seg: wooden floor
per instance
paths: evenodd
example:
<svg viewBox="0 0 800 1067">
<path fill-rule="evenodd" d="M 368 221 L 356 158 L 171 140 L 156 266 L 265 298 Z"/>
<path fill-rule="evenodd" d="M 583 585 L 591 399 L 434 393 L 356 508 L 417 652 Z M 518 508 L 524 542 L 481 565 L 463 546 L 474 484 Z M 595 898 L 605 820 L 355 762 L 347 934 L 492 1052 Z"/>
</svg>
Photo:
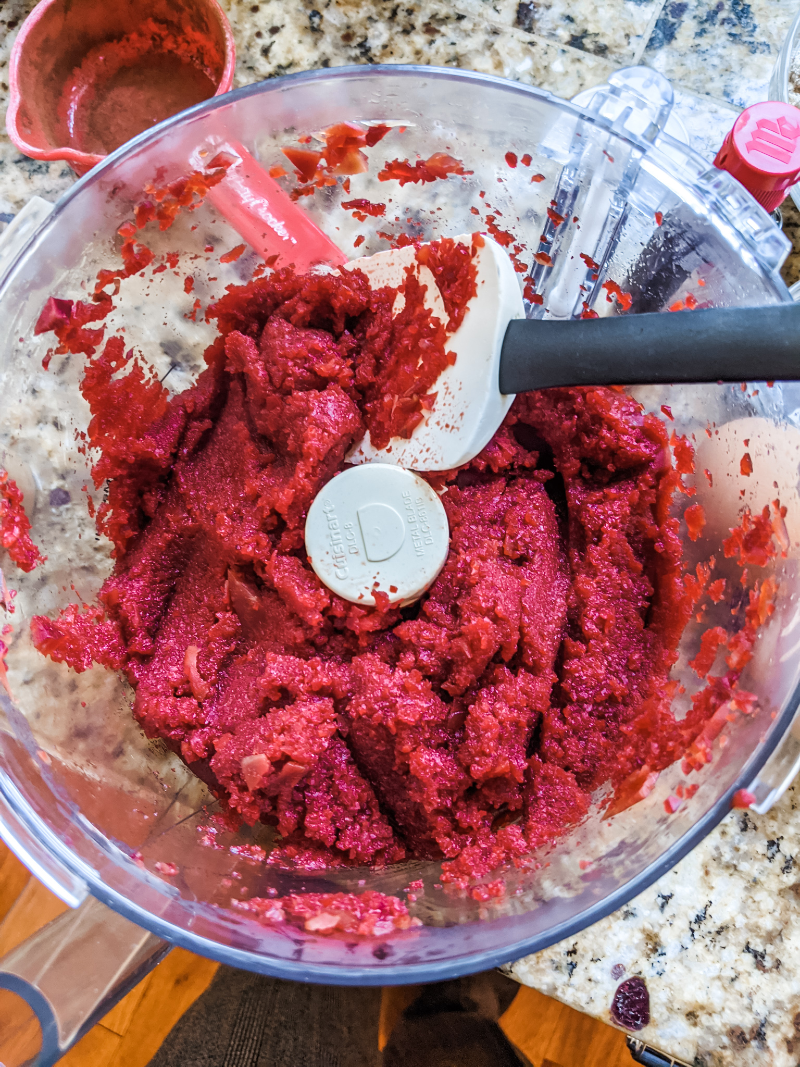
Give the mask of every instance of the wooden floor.
<svg viewBox="0 0 800 1067">
<path fill-rule="evenodd" d="M 177 947 L 59 1062 L 64 1067 L 145 1067 L 173 1025 L 210 983 L 218 965 Z M 631 1067 L 632 1061 L 622 1034 L 531 989 L 522 988 L 500 1022 L 507 1035 L 537 1067 Z M 30 875 L 0 841 L 0 957 L 66 909 L 64 905 Z M 384 990 L 381 1018 L 381 1046 L 413 991 L 401 988 Z"/>
</svg>

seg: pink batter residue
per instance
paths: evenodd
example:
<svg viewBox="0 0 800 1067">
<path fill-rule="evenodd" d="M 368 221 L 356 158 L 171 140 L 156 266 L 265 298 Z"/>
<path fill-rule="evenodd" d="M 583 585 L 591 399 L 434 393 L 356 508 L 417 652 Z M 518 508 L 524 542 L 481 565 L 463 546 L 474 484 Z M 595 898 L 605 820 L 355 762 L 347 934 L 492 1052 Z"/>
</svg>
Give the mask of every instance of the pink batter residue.
<svg viewBox="0 0 800 1067">
<path fill-rule="evenodd" d="M 222 62 L 208 39 L 188 26 L 178 28 L 148 18 L 135 30 L 118 39 L 105 42 L 90 50 L 65 84 L 58 105 L 58 117 L 62 126 L 61 139 L 64 144 L 90 154 L 105 155 L 155 124 L 214 95 Z"/>
</svg>

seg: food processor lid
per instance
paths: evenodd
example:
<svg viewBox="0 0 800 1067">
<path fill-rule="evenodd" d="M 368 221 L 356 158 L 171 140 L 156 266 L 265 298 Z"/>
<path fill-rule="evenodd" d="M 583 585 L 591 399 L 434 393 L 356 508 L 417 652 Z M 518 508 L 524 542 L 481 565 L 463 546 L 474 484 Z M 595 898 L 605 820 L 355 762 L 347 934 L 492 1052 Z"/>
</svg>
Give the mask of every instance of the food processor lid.
<svg viewBox="0 0 800 1067">
<path fill-rule="evenodd" d="M 800 177 L 800 110 L 783 101 L 763 101 L 748 108 L 739 116 L 724 141 L 714 161 L 714 165 L 731 173 L 767 211 L 773 211 L 784 199 L 788 190 Z"/>
</svg>

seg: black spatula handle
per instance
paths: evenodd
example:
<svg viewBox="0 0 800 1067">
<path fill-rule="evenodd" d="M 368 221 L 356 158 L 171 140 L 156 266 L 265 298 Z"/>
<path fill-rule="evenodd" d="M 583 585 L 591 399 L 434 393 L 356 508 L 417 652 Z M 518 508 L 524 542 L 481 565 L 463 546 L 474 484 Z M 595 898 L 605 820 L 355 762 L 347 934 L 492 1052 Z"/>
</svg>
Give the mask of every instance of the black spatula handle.
<svg viewBox="0 0 800 1067">
<path fill-rule="evenodd" d="M 581 320 L 514 320 L 509 323 L 503 343 L 500 367 L 500 392 L 510 394 L 554 386 L 602 384 L 626 384 L 769 380 L 800 380 L 800 303 L 757 307 L 714 308 L 670 313 L 650 313 Z"/>
</svg>

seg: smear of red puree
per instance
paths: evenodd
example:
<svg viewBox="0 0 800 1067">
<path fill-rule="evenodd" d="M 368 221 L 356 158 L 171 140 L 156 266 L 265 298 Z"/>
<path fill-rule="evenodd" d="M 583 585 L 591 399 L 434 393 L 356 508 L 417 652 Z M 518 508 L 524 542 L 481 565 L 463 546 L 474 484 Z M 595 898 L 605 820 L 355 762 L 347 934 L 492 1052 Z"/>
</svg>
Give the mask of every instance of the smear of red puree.
<svg viewBox="0 0 800 1067">
<path fill-rule="evenodd" d="M 106 154 L 160 121 L 214 95 L 222 63 L 210 40 L 187 25 L 177 29 L 148 17 L 136 30 L 118 39 L 105 42 L 91 49 L 72 73 L 59 100 L 57 114 L 63 129 L 61 137 L 65 144 L 91 154 Z"/>
<path fill-rule="evenodd" d="M 253 914 L 262 922 L 270 925 L 289 924 L 301 927 L 308 932 L 326 936 L 336 935 L 377 937 L 389 935 L 422 925 L 419 919 L 411 917 L 405 904 L 397 898 L 374 891 L 366 891 L 359 894 L 337 893 L 312 893 L 296 894 L 274 899 L 252 898 L 247 901 L 231 900 L 234 907 Z"/>
<path fill-rule="evenodd" d="M 728 722 L 733 721 L 738 713 L 746 715 L 751 714 L 757 706 L 757 696 L 738 687 L 742 671 L 752 657 L 752 650 L 759 629 L 773 613 L 777 584 L 772 577 L 756 582 L 753 589 L 749 591 L 736 620 L 739 629 L 730 632 L 721 627 L 715 627 L 702 636 L 700 653 L 691 664 L 700 677 L 705 677 L 713 664 L 719 647 L 726 647 L 725 673 L 719 676 L 708 675 L 706 686 L 692 697 L 692 706 L 686 717 L 686 729 L 696 733 L 683 758 L 682 769 L 687 774 L 701 769 L 712 760 L 712 744 Z"/>
<path fill-rule="evenodd" d="M 24 572 L 31 572 L 38 564 L 46 561 L 29 535 L 31 524 L 23 506 L 23 494 L 5 469 L 0 468 L 0 543 L 14 564 Z M 12 632 L 11 624 L 4 624 L 0 630 L 0 684 L 13 700 L 8 681 L 6 659 L 9 649 L 6 640 Z M 8 588 L 2 570 L 0 570 L 0 606 L 9 615 L 15 614 L 16 591 Z"/>
<path fill-rule="evenodd" d="M 104 327 L 89 328 L 88 323 L 102 322 L 113 309 L 112 297 L 104 290 L 113 285 L 115 296 L 123 280 L 146 269 L 155 258 L 150 249 L 136 240 L 136 234 L 150 222 L 157 221 L 162 232 L 170 227 L 181 210 L 195 210 L 209 190 L 223 179 L 234 160 L 222 153 L 213 158 L 204 172 L 197 171 L 163 186 L 149 185 L 145 187 L 146 198 L 135 208 L 135 220 L 124 223 L 117 232 L 124 239 L 120 251 L 124 266 L 116 270 L 100 269 L 91 301 L 75 301 L 49 297 L 33 329 L 36 335 L 54 331 L 59 342 L 56 353 L 72 352 L 93 355 L 104 336 Z M 42 363 L 47 370 L 54 351 L 50 350 Z"/>
<path fill-rule="evenodd" d="M 0 468 L 0 543 L 14 563 L 24 572 L 31 572 L 43 559 L 38 548 L 33 542 L 29 535 L 31 524 L 24 510 L 22 493 L 15 482 L 4 469 Z M 8 599 L 4 595 L 4 603 Z"/>
</svg>

